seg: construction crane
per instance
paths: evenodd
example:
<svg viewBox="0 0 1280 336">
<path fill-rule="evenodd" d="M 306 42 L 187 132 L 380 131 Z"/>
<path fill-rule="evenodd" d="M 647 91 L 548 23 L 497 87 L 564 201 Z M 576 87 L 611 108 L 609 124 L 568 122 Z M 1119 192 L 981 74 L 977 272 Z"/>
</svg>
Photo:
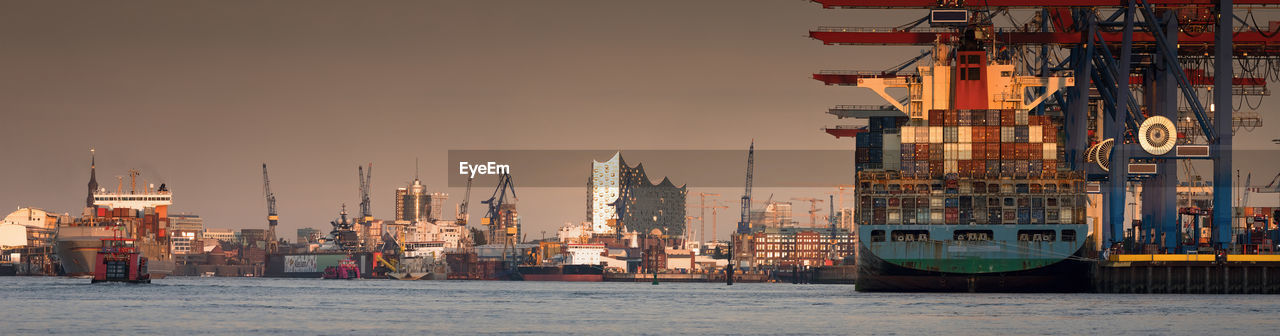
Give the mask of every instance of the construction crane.
<svg viewBox="0 0 1280 336">
<path fill-rule="evenodd" d="M 263 162 L 263 182 L 264 194 L 267 202 L 268 222 L 269 227 L 266 234 L 267 248 L 267 253 L 276 253 L 278 249 L 278 242 L 276 236 L 276 227 L 278 223 L 278 216 L 276 206 L 276 199 L 270 188 L 267 165 Z"/>
<path fill-rule="evenodd" d="M 701 226 L 699 230 L 699 241 L 703 243 L 707 242 L 706 237 L 706 220 L 705 212 L 706 206 L 706 196 L 722 196 L 717 193 L 709 193 L 701 192 L 697 195 L 699 195 L 700 200 L 699 207 L 700 211 L 699 220 Z M 714 241 L 715 235 L 715 228 L 713 223 L 712 233 L 713 232 L 712 238 Z"/>
<path fill-rule="evenodd" d="M 813 227 L 816 225 L 816 214 L 821 210 L 816 207 L 816 203 L 821 203 L 825 201 L 820 199 L 812 198 L 791 198 L 791 200 L 806 201 L 810 203 L 810 210 L 808 211 L 810 220 L 810 226 Z"/>
<path fill-rule="evenodd" d="M 712 240 L 715 240 L 716 238 L 715 230 L 717 226 L 718 212 L 719 209 L 727 209 L 730 207 L 717 202 L 712 205 L 705 207 L 712 210 L 712 225 L 713 231 Z"/>
</svg>

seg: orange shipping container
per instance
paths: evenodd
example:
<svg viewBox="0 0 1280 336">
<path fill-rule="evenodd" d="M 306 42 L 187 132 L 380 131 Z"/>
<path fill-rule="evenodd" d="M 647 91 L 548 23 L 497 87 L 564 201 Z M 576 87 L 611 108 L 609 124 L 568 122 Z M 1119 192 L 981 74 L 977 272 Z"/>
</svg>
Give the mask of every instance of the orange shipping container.
<svg viewBox="0 0 1280 336">
<path fill-rule="evenodd" d="M 999 159 L 1009 160 L 1016 159 L 1016 151 L 1015 144 L 1011 143 L 1002 143 L 1000 146 L 1001 150 Z"/>
<path fill-rule="evenodd" d="M 1043 132 L 1044 142 L 1049 143 L 1057 143 L 1057 137 L 1058 129 L 1053 125 L 1045 125 Z"/>
<path fill-rule="evenodd" d="M 944 110 L 939 110 L 935 109 L 929 111 L 929 118 L 930 126 L 939 126 L 943 125 L 943 119 Z"/>
<path fill-rule="evenodd" d="M 1041 143 L 1027 143 L 1028 151 L 1028 159 L 1033 160 L 1039 160 L 1043 158 L 1043 148 Z"/>
<path fill-rule="evenodd" d="M 1055 160 L 1044 160 L 1043 163 L 1043 169 L 1046 174 L 1051 174 L 1056 172 L 1057 170 L 1057 161 Z"/>
<path fill-rule="evenodd" d="M 1001 125 L 1006 126 L 1014 126 L 1016 121 L 1016 114 L 1015 110 L 1001 110 Z"/>
</svg>

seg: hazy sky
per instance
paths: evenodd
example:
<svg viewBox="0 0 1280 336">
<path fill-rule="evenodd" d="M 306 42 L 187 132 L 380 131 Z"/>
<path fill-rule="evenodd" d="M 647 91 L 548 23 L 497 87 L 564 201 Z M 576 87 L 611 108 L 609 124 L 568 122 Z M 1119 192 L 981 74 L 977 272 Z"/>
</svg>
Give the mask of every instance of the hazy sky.
<svg viewBox="0 0 1280 336">
<path fill-rule="evenodd" d="M 200 214 L 210 228 L 265 228 L 260 165 L 268 162 L 281 216 L 281 236 L 292 238 L 296 227 L 325 228 L 344 202 L 353 209 L 358 202 L 355 166 L 374 162 L 373 204 L 376 217 L 392 218 L 394 189 L 412 180 L 415 157 L 421 160 L 420 175 L 430 191 L 450 192 L 449 214 L 462 188 L 447 188 L 445 160 L 449 149 L 743 149 L 754 138 L 762 149 L 841 149 L 851 145 L 819 131 L 820 126 L 845 123 L 823 112 L 833 104 L 880 104 L 867 90 L 824 86 L 808 76 L 822 69 L 884 69 L 897 64 L 920 48 L 825 46 L 805 35 L 816 26 L 895 26 L 920 16 L 920 11 L 827 10 L 806 1 L 546 1 L 2 1 L 0 9 L 0 205 L 37 207 L 78 214 L 84 199 L 90 146 L 98 149 L 98 180 L 108 189 L 130 168 L 140 169 L 146 181 L 167 183 L 175 194 L 174 211 Z M 584 217 L 584 188 L 520 188 L 519 209 L 530 237 Z M 735 220 L 740 188 L 715 189 L 731 207 L 719 214 L 721 237 Z M 1236 141 L 1268 150 L 1280 127 L 1271 124 Z M 492 190 L 475 189 L 472 196 L 473 222 L 484 213 L 480 203 Z M 775 197 L 821 197 L 828 190 L 791 191 Z M 1258 165 L 1254 181 L 1274 175 L 1274 165 Z M 663 167 L 645 165 L 651 176 L 664 176 Z M 582 162 L 584 182 L 591 162 Z M 758 189 L 758 200 L 773 191 Z"/>
</svg>

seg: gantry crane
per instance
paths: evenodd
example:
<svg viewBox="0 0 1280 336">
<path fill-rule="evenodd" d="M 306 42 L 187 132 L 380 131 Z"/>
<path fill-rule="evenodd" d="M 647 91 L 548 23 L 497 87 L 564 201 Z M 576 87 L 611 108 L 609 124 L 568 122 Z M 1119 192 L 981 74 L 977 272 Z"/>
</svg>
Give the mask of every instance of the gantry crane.
<svg viewBox="0 0 1280 336">
<path fill-rule="evenodd" d="M 816 214 L 821 210 L 815 206 L 817 203 L 821 203 L 825 201 L 820 199 L 814 198 L 791 198 L 791 200 L 806 201 L 810 203 L 810 209 L 808 210 L 810 221 L 810 227 L 816 227 Z"/>
<path fill-rule="evenodd" d="M 503 237 L 504 245 L 513 245 L 512 239 L 519 236 L 518 227 L 515 226 L 515 218 L 507 218 L 510 210 L 503 209 L 504 205 L 508 205 L 506 196 L 508 189 L 513 200 L 518 200 L 510 173 L 503 173 L 499 178 L 498 184 L 490 198 L 481 202 L 488 205 L 488 210 L 482 224 L 488 226 L 488 242 L 493 243 L 498 237 Z"/>
<path fill-rule="evenodd" d="M 267 202 L 268 222 L 269 227 L 266 233 L 267 249 L 267 253 L 278 253 L 278 241 L 276 237 L 276 227 L 278 223 L 278 216 L 276 206 L 276 198 L 270 189 L 267 165 L 263 162 L 263 182 L 264 194 Z"/>
</svg>

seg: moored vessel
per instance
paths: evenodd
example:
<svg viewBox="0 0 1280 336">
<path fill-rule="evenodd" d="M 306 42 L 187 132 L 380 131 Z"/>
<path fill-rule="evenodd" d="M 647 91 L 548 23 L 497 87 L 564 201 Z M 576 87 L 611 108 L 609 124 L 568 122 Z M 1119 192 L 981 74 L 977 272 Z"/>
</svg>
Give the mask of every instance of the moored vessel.
<svg viewBox="0 0 1280 336">
<path fill-rule="evenodd" d="M 101 248 L 102 239 L 111 238 L 132 239 L 132 249 L 147 258 L 147 270 L 151 278 L 163 278 L 172 272 L 175 266 L 168 234 L 168 206 L 172 205 L 172 194 L 164 183 L 157 187 L 146 183 L 139 190 L 137 178 L 141 173 L 136 170 L 129 170 L 129 188 L 125 190 L 124 177 L 120 178 L 117 189 L 113 192 L 99 186 L 96 180 L 96 159 L 92 159 L 85 209 L 81 217 L 59 225 L 55 234 L 55 244 L 63 274 L 73 276 L 94 275 L 97 266 L 95 259 Z"/>
<path fill-rule="evenodd" d="M 1089 233 L 1085 220 L 1084 176 L 1058 166 L 1062 159 L 1061 117 L 1035 108 L 1056 90 L 1074 85 L 1070 77 L 1017 76 L 1012 62 L 990 60 L 981 37 L 990 35 L 989 27 L 971 26 L 955 45 L 938 43 L 933 52 L 932 64 L 918 67 L 916 73 L 827 73 L 814 76 L 824 81 L 873 89 L 883 97 L 885 88 L 905 88 L 911 94 L 905 101 L 891 101 L 892 107 L 837 111 L 843 117 L 865 118 L 870 124 L 856 136 L 856 195 L 858 202 L 854 217 L 859 237 L 856 290 L 865 291 L 1070 292 L 1087 290 L 1089 266 L 1080 256 Z M 1038 98 L 1028 99 L 1023 94 L 1036 88 L 1044 91 Z"/>
<path fill-rule="evenodd" d="M 137 251 L 134 239 L 120 238 L 105 238 L 100 240 L 101 246 L 95 257 L 92 283 L 109 282 L 140 283 L 151 283 L 151 276 L 148 270 L 148 258 Z"/>
</svg>

